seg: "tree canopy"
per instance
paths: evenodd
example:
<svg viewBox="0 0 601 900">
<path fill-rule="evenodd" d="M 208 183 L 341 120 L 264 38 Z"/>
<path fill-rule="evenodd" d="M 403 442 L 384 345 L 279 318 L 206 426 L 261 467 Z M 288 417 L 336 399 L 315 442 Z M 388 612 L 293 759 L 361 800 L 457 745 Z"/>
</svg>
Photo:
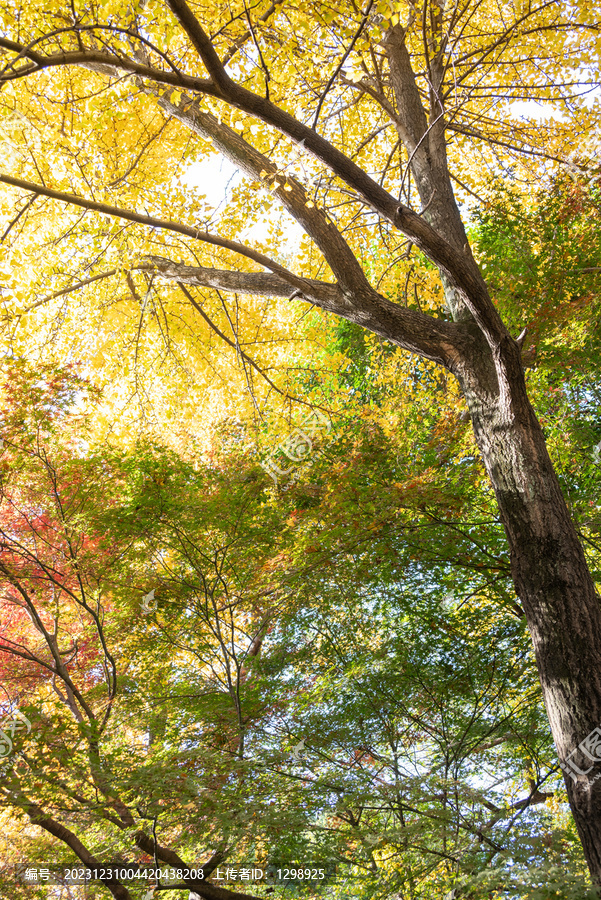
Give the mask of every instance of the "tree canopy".
<svg viewBox="0 0 601 900">
<path fill-rule="evenodd" d="M 601 788 L 582 742 L 601 725 L 601 610 L 598 603 L 601 463 L 598 132 L 599 11 L 597 3 L 404 2 L 207 4 L 157 0 L 3 6 L 0 91 L 3 343 L 0 469 L 0 661 L 4 717 L 23 715 L 31 730 L 0 724 L 0 815 L 7 836 L 0 879 L 6 897 L 179 897 L 183 888 L 207 900 L 231 900 L 250 895 L 433 898 L 592 898 L 601 880 Z M 88 885 L 25 883 L 15 871 L 50 863 L 67 869 L 154 866 L 197 873 L 153 881 L 105 874 Z M 225 867 L 295 871 L 285 884 L 222 879 Z M 298 867 L 324 873 L 307 882 Z"/>
</svg>

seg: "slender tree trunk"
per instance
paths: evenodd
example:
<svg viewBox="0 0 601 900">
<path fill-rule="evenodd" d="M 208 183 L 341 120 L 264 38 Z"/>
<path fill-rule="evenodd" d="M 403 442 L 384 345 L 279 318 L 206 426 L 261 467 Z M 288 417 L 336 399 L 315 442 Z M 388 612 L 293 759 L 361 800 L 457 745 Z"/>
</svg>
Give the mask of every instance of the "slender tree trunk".
<svg viewBox="0 0 601 900">
<path fill-rule="evenodd" d="M 593 880 L 601 886 L 601 779 L 601 744 L 601 603 L 586 563 L 582 546 L 572 522 L 537 419 L 528 398 L 517 346 L 511 372 L 492 366 L 490 353 L 482 346 L 481 371 L 474 374 L 472 357 L 470 369 L 457 372 L 470 410 L 475 436 L 494 489 L 508 540 L 514 584 L 524 609 L 533 644 L 546 708 L 565 777 L 570 804 Z M 592 733 L 592 737 L 583 748 L 578 746 Z"/>
</svg>

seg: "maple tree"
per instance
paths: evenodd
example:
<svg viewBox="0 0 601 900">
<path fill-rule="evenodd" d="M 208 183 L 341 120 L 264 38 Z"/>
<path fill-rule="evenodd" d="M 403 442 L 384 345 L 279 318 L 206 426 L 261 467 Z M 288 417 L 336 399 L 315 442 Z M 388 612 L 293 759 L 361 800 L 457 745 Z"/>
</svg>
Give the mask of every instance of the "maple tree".
<svg viewBox="0 0 601 900">
<path fill-rule="evenodd" d="M 215 484 L 207 497 L 198 492 L 204 477 L 188 468 L 175 472 L 172 460 L 142 448 L 136 459 L 125 460 L 117 454 L 90 452 L 83 418 L 65 415 L 65 407 L 88 386 L 70 372 L 35 372 L 18 365 L 10 367 L 5 386 L 1 562 L 4 589 L 1 604 L 3 682 L 12 704 L 25 694 L 37 703 L 23 707 L 33 721 L 32 735 L 15 737 L 16 756 L 3 760 L 1 797 L 16 813 L 66 845 L 88 868 L 100 868 L 109 862 L 88 849 L 106 827 L 117 830 L 111 841 L 118 865 L 120 845 L 136 849 L 140 863 L 163 863 L 178 870 L 187 868 L 174 848 L 158 844 L 156 828 L 161 813 L 168 812 L 167 839 L 176 832 L 187 850 L 191 804 L 197 810 L 196 831 L 210 818 L 205 839 L 229 846 L 240 829 L 239 787 L 243 772 L 226 764 L 237 745 L 236 721 L 243 727 L 240 694 L 264 630 L 260 589 L 244 571 L 266 547 L 256 526 L 237 549 L 240 509 L 230 491 L 232 546 L 219 546 L 224 534 L 222 499 Z M 131 581 L 157 577 L 161 579 L 162 603 L 182 599 L 166 630 L 153 615 L 151 628 L 140 612 L 141 591 Z M 239 894 L 203 882 L 224 855 L 216 850 L 186 883 L 200 886 L 204 896 L 234 900 Z M 197 696 L 195 730 L 205 731 L 200 747 L 193 745 L 189 725 L 180 720 Z M 183 491 L 196 502 L 185 507 L 196 528 L 188 531 L 181 505 L 175 523 L 169 518 Z M 128 900 L 132 895 L 116 876 L 101 879 L 114 897 Z M 172 698 L 180 721 L 166 723 L 163 711 Z M 244 606 L 234 594 L 236 578 L 252 597 Z M 222 816 L 210 821 L 216 791 L 220 791 Z M 203 536 L 199 504 L 213 527 Z M 174 659 L 167 673 L 156 646 Z M 167 503 L 165 484 L 177 496 Z M 149 520 L 153 525 L 152 537 L 144 531 Z M 215 523 L 217 504 L 222 525 Z M 213 573 L 202 567 L 214 563 Z"/>
<path fill-rule="evenodd" d="M 15 286 L 7 313 L 7 330 L 16 351 L 85 353 L 100 370 L 108 353 L 118 399 L 135 383 L 141 413 L 147 417 L 151 399 L 167 391 L 187 433 L 195 395 L 176 398 L 187 377 L 213 389 L 207 370 L 223 374 L 224 345 L 241 364 L 233 396 L 250 386 L 259 413 L 276 394 L 286 411 L 297 400 L 283 374 L 285 333 L 310 306 L 359 326 L 453 374 L 460 387 L 508 540 L 514 586 L 529 626 L 547 713 L 560 760 L 568 758 L 601 721 L 601 616 L 598 594 L 527 391 L 522 358 L 523 324 L 501 316 L 503 285 L 488 282 L 472 251 L 453 185 L 464 198 L 487 190 L 486 178 L 503 170 L 519 184 L 536 182 L 565 157 L 571 141 L 594 128 L 597 107 L 579 97 L 595 80 L 598 40 L 596 5 L 457 3 L 369 3 L 363 13 L 352 4 L 275 4 L 223 9 L 169 0 L 128 6 L 108 3 L 47 9 L 33 5 L 5 12 L 3 95 L 7 110 L 17 110 L 27 125 L 14 128 L 3 183 L 15 191 L 5 194 L 7 260 Z M 236 187 L 235 202 L 218 215 L 181 181 L 182 163 L 202 159 L 213 145 L 248 178 Z M 565 780 L 570 803 L 592 878 L 601 880 L 601 785 L 584 775 Z M 283 207 L 305 234 L 299 253 L 286 253 L 286 226 L 280 221 L 269 236 L 242 243 L 240 232 L 261 221 L 265 202 Z M 526 98 L 559 104 L 567 121 L 523 122 L 512 116 L 510 101 Z M 50 215 L 40 197 L 68 204 Z M 166 369 L 160 380 L 150 374 L 158 359 Z M 24 270 L 33 270 L 35 283 L 24 290 Z M 236 295 L 248 297 L 249 317 L 241 311 Z M 310 404 L 320 391 L 314 385 L 301 402 Z M 540 328 L 552 302 L 535 317 Z"/>
<path fill-rule="evenodd" d="M 404 445 L 383 432 L 395 399 L 378 397 L 375 413 L 365 396 L 350 413 L 345 430 L 312 465 L 312 479 L 276 496 L 240 447 L 206 467 L 192 466 L 171 451 L 143 443 L 128 453 L 92 444 L 89 418 L 73 411 L 90 387 L 72 371 L 35 371 L 20 362 L 5 364 L 0 565 L 6 583 L 0 606 L 2 682 L 32 720 L 32 734 L 16 736 L 16 758 L 3 766 L 0 796 L 20 824 L 28 820 L 65 844 L 65 855 L 29 837 L 28 863 L 65 862 L 73 850 L 88 864 L 143 864 L 199 859 L 208 876 L 219 861 L 281 865 L 292 859 L 323 861 L 354 871 L 353 896 L 396 891 L 418 898 L 438 897 L 449 888 L 487 897 L 491 888 L 558 889 L 564 897 L 585 897 L 577 843 L 562 820 L 559 785 L 522 612 L 513 606 L 499 523 L 491 519 L 491 497 L 478 490 L 478 467 L 473 466 L 462 497 L 447 482 L 453 454 L 434 473 L 427 456 L 460 440 L 466 424 L 456 421 L 415 465 L 420 481 L 414 488 L 396 481 L 421 427 L 408 410 L 403 420 Z M 226 899 L 237 892 L 189 879 L 199 895 Z M 137 887 L 103 879 L 115 897 L 136 896 Z M 482 785 L 482 769 L 503 773 L 501 788 Z M 9 879 L 1 884 L 8 898 L 27 896 Z M 149 584 L 156 584 L 157 604 L 144 605 Z M 549 800 L 556 803 L 554 815 L 535 811 Z M 367 347 L 350 355 L 351 371 L 357 366 Z M 382 493 L 380 483 L 394 484 L 394 495 Z M 365 392 L 381 392 L 363 376 Z M 436 545 L 428 535 L 436 522 Z"/>
</svg>

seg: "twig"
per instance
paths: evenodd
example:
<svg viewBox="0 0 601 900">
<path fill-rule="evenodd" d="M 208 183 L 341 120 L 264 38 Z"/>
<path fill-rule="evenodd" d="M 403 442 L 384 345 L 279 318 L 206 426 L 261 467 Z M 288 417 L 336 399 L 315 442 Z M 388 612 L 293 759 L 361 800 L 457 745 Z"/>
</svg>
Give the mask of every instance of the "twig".
<svg viewBox="0 0 601 900">
<path fill-rule="evenodd" d="M 345 63 L 361 33 L 366 23 L 375 0 L 370 0 L 366 11 L 363 15 L 360 26 L 351 41 L 347 49 L 343 55 L 337 67 L 328 81 L 319 101 L 311 128 L 315 130 L 322 106 L 331 87 Z"/>
</svg>

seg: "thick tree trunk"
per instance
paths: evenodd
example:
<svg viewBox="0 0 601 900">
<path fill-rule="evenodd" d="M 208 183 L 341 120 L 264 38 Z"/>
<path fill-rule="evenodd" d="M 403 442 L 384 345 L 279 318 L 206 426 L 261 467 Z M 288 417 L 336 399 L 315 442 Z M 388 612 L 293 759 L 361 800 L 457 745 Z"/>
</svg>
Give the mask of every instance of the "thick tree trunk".
<svg viewBox="0 0 601 900">
<path fill-rule="evenodd" d="M 492 365 L 490 353 L 483 345 L 480 372 L 464 370 L 458 373 L 469 408 L 475 435 L 495 492 L 509 544 L 514 583 L 525 612 L 534 647 L 543 694 L 552 731 L 564 773 L 570 803 L 592 877 L 601 886 L 601 604 L 547 450 L 541 427 L 528 399 L 517 344 L 510 373 Z"/>
<path fill-rule="evenodd" d="M 476 439 L 494 489 L 508 540 L 515 588 L 524 608 L 533 643 L 546 708 L 565 777 L 571 806 L 592 877 L 601 886 L 601 604 L 547 450 L 542 430 L 527 395 L 519 348 L 496 317 L 485 285 L 469 249 L 460 213 L 454 198 L 447 165 L 443 114 L 438 91 L 441 77 L 436 55 L 430 65 L 430 119 L 427 123 L 401 26 L 396 26 L 388 32 L 386 43 L 398 114 L 398 133 L 407 150 L 427 222 L 464 258 L 473 275 L 475 290 L 459 291 L 445 271 L 441 271 L 447 305 L 455 322 L 464 327 L 467 340 L 461 359 L 449 366 L 460 381 L 470 413 Z"/>
</svg>

